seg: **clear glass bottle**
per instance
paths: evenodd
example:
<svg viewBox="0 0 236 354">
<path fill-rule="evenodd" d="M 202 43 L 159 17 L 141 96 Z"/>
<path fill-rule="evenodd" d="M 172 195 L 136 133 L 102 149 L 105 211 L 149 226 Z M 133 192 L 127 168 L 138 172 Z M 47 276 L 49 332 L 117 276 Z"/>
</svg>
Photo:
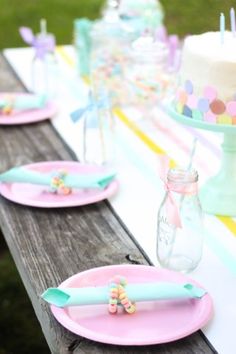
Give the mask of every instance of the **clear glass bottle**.
<svg viewBox="0 0 236 354">
<path fill-rule="evenodd" d="M 58 71 L 57 62 L 55 54 L 55 36 L 52 34 L 47 32 L 46 23 L 46 19 L 41 19 L 40 24 L 40 33 L 36 34 L 35 39 L 35 43 L 34 47 L 36 52 L 32 61 L 31 73 L 32 81 L 32 91 L 41 94 L 45 94 L 51 98 L 55 95 L 57 87 Z"/>
<path fill-rule="evenodd" d="M 161 266 L 174 270 L 184 272 L 188 272 L 194 270 L 201 260 L 204 234 L 203 227 L 203 216 L 197 189 L 198 173 L 194 170 L 170 169 L 167 176 L 167 190 L 158 212 L 157 229 L 157 257 Z M 177 227 L 173 220 L 173 215 L 178 216 L 182 227 Z"/>
<path fill-rule="evenodd" d="M 81 119 L 82 126 L 80 139 L 81 162 L 86 163 L 107 166 L 113 166 L 115 163 L 115 132 L 114 121 L 113 116 L 111 111 L 109 99 L 105 93 L 97 97 L 90 95 L 90 100 L 89 107 L 86 111 L 82 120 Z"/>
</svg>

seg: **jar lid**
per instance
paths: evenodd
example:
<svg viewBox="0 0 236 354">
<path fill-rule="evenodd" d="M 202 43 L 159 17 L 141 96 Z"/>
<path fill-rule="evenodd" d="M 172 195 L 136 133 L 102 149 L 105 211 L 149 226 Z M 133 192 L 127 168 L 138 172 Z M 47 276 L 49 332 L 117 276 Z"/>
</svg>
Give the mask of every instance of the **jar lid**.
<svg viewBox="0 0 236 354">
<path fill-rule="evenodd" d="M 153 60 L 158 63 L 158 62 L 162 62 L 167 60 L 169 52 L 169 50 L 166 44 L 160 41 L 156 41 L 152 36 L 148 36 L 142 35 L 132 43 L 131 48 L 132 52 L 131 56 L 132 55 L 138 58 L 145 59 Z"/>
</svg>

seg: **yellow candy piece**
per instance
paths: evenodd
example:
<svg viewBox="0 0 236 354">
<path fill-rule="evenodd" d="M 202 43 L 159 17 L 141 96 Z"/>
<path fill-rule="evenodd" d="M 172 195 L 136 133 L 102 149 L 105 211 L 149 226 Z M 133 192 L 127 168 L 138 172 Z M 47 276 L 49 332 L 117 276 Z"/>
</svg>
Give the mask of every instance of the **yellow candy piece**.
<svg viewBox="0 0 236 354">
<path fill-rule="evenodd" d="M 127 313 L 132 314 L 136 312 L 136 308 L 135 304 L 131 304 L 131 306 L 130 307 L 125 309 Z"/>
</svg>

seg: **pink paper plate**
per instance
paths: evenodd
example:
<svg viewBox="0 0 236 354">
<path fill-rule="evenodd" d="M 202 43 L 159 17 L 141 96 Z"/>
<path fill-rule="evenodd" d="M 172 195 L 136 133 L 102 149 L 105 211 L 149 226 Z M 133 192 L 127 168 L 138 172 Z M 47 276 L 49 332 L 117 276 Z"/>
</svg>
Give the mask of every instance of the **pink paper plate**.
<svg viewBox="0 0 236 354">
<path fill-rule="evenodd" d="M 168 342 L 176 340 L 186 336 L 200 329 L 208 322 L 212 315 L 213 311 L 212 299 L 207 293 L 202 299 L 191 299 L 180 301 L 172 301 L 139 302 L 136 304 L 137 310 L 135 314 L 131 315 L 121 312 L 115 315 L 110 315 L 107 310 L 107 305 L 76 306 L 74 307 L 61 308 L 51 305 L 52 312 L 56 319 L 66 328 L 72 332 L 95 341 L 112 344 L 121 345 L 148 345 Z M 96 268 L 79 273 L 69 278 L 60 285 L 59 288 L 75 287 L 98 286 L 105 286 L 114 275 L 124 275 L 129 283 L 152 282 L 163 281 L 179 283 L 193 283 L 199 286 L 195 281 L 183 274 L 159 268 L 149 266 L 129 265 L 116 265 Z"/>
<path fill-rule="evenodd" d="M 47 186 L 21 183 L 0 183 L 0 194 L 10 200 L 17 203 L 35 207 L 53 208 L 66 207 L 72 207 L 94 203 L 110 197 L 118 190 L 118 182 L 114 179 L 104 190 L 92 189 L 74 189 L 72 194 L 66 195 L 60 195 L 49 192 Z M 65 170 L 69 173 L 91 174 L 96 173 L 101 173 L 106 171 L 104 167 L 93 165 L 82 164 L 78 162 L 70 161 L 54 161 L 52 162 L 41 162 L 27 165 L 23 167 L 36 171 L 48 173 L 57 171 L 58 170 Z"/>
<path fill-rule="evenodd" d="M 49 101 L 46 105 L 45 107 L 39 109 L 25 110 L 16 111 L 9 115 L 4 114 L 0 111 L 0 125 L 12 125 L 25 124 L 32 123 L 44 120 L 50 118 L 55 114 L 57 110 L 56 105 L 52 102 Z M 5 95 L 23 96 L 29 96 L 33 94 L 27 93 L 1 93 L 0 95 L 0 99 L 1 99 L 7 96 Z"/>
</svg>

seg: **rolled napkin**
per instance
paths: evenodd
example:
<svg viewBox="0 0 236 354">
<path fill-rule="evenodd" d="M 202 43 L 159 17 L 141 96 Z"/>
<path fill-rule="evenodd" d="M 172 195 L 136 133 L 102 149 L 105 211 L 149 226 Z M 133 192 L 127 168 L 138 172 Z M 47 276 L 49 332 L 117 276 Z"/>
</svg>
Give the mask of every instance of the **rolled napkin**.
<svg viewBox="0 0 236 354">
<path fill-rule="evenodd" d="M 73 174 L 62 171 L 56 171 L 52 173 L 44 173 L 35 171 L 22 167 L 15 167 L 1 174 L 0 175 L 0 182 L 11 183 L 27 183 L 31 184 L 44 185 L 54 189 L 56 184 L 54 180 L 63 181 L 63 186 L 69 188 L 82 189 L 87 188 L 94 189 L 104 189 L 115 177 L 115 173 L 113 172 L 102 173 L 82 174 L 77 173 Z"/>
<path fill-rule="evenodd" d="M 180 284 L 168 282 L 159 282 L 155 283 L 147 283 L 131 284 L 126 286 L 125 290 L 130 301 L 133 302 L 163 300 L 170 300 L 194 298 L 199 299 L 203 297 L 207 292 L 203 289 L 189 283 L 184 284 Z M 108 304 L 109 300 L 109 285 L 104 287 L 93 287 L 71 288 L 48 288 L 41 296 L 45 301 L 58 307 L 103 304 Z"/>
<path fill-rule="evenodd" d="M 0 102 L 0 109 L 5 113 L 6 113 L 10 114 L 12 110 L 23 110 L 40 109 L 44 107 L 46 105 L 47 99 L 46 95 L 42 94 L 43 95 L 27 94 L 4 94 L 6 95 L 1 95 Z"/>
</svg>

